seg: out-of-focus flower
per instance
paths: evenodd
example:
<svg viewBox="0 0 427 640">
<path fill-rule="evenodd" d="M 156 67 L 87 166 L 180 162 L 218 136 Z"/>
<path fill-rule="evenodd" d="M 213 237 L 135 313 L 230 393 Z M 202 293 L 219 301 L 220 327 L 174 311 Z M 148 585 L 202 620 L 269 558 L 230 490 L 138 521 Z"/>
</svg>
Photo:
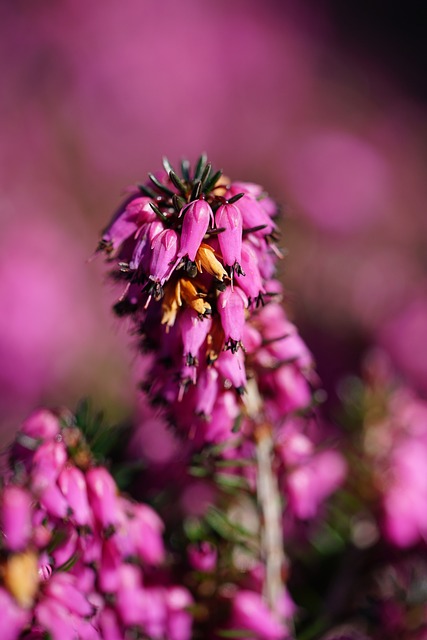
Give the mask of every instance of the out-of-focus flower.
<svg viewBox="0 0 427 640">
<path fill-rule="evenodd" d="M 161 519 L 147 505 L 135 503 L 120 494 L 115 482 L 105 467 L 96 465 L 82 433 L 68 412 L 54 414 L 46 410 L 38 410 L 24 422 L 11 449 L 8 468 L 3 473 L 4 485 L 0 492 L 1 535 L 0 539 L 2 584 L 0 596 L 7 611 L 3 636 L 12 640 L 27 636 L 27 632 L 43 637 L 47 633 L 55 640 L 82 638 L 93 640 L 103 637 L 125 638 L 129 626 L 138 625 L 141 631 L 155 638 L 173 637 L 177 640 L 188 640 L 191 634 L 191 616 L 187 610 L 193 599 L 185 588 L 170 586 L 166 573 L 160 577 L 159 586 L 153 587 L 144 578 L 148 567 L 158 567 L 164 560 Z M 153 628 L 153 592 L 158 610 L 163 612 Z M 107 618 L 111 623 L 109 630 L 105 630 Z"/>
<path fill-rule="evenodd" d="M 370 225 L 386 214 L 387 201 L 390 179 L 386 162 L 380 151 L 366 141 L 346 131 L 331 130 L 313 133 L 300 142 L 299 148 L 288 161 L 287 172 L 290 178 L 288 187 L 301 208 L 301 212 L 315 222 L 316 225 L 327 230 L 350 233 Z"/>
<path fill-rule="evenodd" d="M 240 631 L 239 637 L 243 640 L 248 640 L 254 635 L 261 640 L 283 640 L 291 637 L 286 625 L 285 621 L 280 619 L 279 615 L 274 613 L 267 607 L 260 594 L 253 591 L 243 590 L 239 590 L 233 600 L 231 623 L 231 628 Z"/>
</svg>

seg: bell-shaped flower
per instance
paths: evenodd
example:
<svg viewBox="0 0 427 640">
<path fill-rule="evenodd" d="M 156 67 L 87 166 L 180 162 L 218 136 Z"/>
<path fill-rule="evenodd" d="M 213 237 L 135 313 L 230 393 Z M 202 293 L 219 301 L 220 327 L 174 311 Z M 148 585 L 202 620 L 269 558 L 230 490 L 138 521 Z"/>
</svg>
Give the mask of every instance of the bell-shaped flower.
<svg viewBox="0 0 427 640">
<path fill-rule="evenodd" d="M 196 405 L 195 410 L 196 414 L 208 417 L 210 416 L 215 405 L 219 391 L 218 370 L 214 367 L 206 367 L 199 376 L 199 382 L 195 389 L 196 399 Z"/>
<path fill-rule="evenodd" d="M 226 388 L 232 386 L 236 388 L 239 392 L 243 392 L 247 382 L 245 366 L 245 357 L 243 351 L 240 350 L 235 353 L 229 350 L 220 353 L 218 358 L 215 363 L 218 370 L 225 380 L 225 384 Z"/>
<path fill-rule="evenodd" d="M 116 604 L 115 608 L 124 624 L 127 626 L 141 625 L 144 614 L 144 608 L 145 600 L 144 591 L 141 584 L 141 573 L 138 567 L 128 564 L 122 564 L 118 570 L 119 576 L 118 588 L 116 592 Z"/>
<path fill-rule="evenodd" d="M 217 306 L 225 336 L 226 343 L 231 343 L 232 349 L 236 349 L 242 338 L 243 330 L 245 323 L 245 312 L 248 305 L 248 300 L 244 292 L 238 287 L 227 287 L 224 291 L 220 293 L 218 297 Z"/>
<path fill-rule="evenodd" d="M 199 351 L 207 336 L 211 328 L 212 320 L 210 317 L 202 317 L 201 319 L 199 315 L 193 308 L 187 307 L 180 316 L 179 326 L 180 326 L 183 344 L 183 353 L 186 359 L 187 364 L 191 365 L 197 362 L 197 358 Z"/>
<path fill-rule="evenodd" d="M 32 534 L 32 502 L 31 497 L 28 491 L 17 486 L 11 485 L 5 487 L 2 493 L 2 500 L 0 508 L 0 525 L 4 538 L 4 544 L 8 550 L 15 551 L 23 550 L 26 546 Z"/>
<path fill-rule="evenodd" d="M 194 262 L 196 257 L 197 252 L 202 242 L 204 236 L 210 224 L 213 226 L 214 220 L 212 209 L 206 201 L 200 199 L 192 202 L 182 209 L 180 216 L 183 215 L 183 220 L 181 232 L 180 247 L 178 254 L 178 258 L 182 258 L 187 255 L 189 259 Z"/>
<path fill-rule="evenodd" d="M 190 564 L 195 570 L 203 572 L 212 572 L 216 568 L 217 560 L 217 549 L 213 544 L 207 541 L 203 541 L 198 544 L 193 544 L 189 546 L 187 552 Z"/>
<path fill-rule="evenodd" d="M 233 601 L 232 612 L 232 627 L 236 629 L 247 630 L 247 638 L 254 636 L 260 640 L 285 640 L 289 635 L 275 613 L 271 611 L 263 599 L 261 595 L 253 591 L 241 590 L 237 592 Z"/>
<path fill-rule="evenodd" d="M 93 614 L 93 607 L 88 600 L 86 596 L 82 593 L 74 575 L 67 574 L 66 572 L 57 572 L 46 585 L 45 592 L 48 596 L 54 599 L 65 607 L 71 612 L 83 617 L 90 616 Z"/>
<path fill-rule="evenodd" d="M 270 217 L 262 207 L 259 202 L 249 195 L 245 195 L 235 203 L 235 205 L 241 213 L 243 223 L 243 229 L 252 229 L 262 226 L 264 228 L 258 232 L 262 235 L 268 235 L 275 229 L 275 225 Z"/>
<path fill-rule="evenodd" d="M 163 523 L 159 517 L 149 506 L 142 504 L 133 504 L 132 509 L 131 516 L 128 522 L 129 533 L 133 540 L 138 556 L 146 563 L 152 565 L 156 565 L 163 561 L 165 553 L 162 536 L 164 527 Z"/>
<path fill-rule="evenodd" d="M 67 459 L 67 453 L 63 442 L 57 442 L 53 440 L 49 440 L 40 445 L 33 457 L 32 478 L 32 485 L 34 489 L 40 490 L 48 487 L 56 481 Z"/>
<path fill-rule="evenodd" d="M 112 221 L 105 231 L 102 237 L 102 242 L 112 250 L 116 249 L 128 238 L 137 232 L 138 228 L 145 223 L 155 221 L 156 215 L 150 206 L 151 199 L 146 197 L 139 197 L 131 200 L 120 214 L 116 217 Z"/>
<path fill-rule="evenodd" d="M 79 468 L 72 465 L 64 467 L 58 479 L 58 484 L 70 507 L 72 509 L 74 521 L 80 526 L 91 525 L 91 513 L 88 500 L 86 482 L 84 474 Z"/>
<path fill-rule="evenodd" d="M 215 216 L 216 227 L 224 229 L 218 236 L 219 243 L 223 259 L 225 265 L 232 267 L 237 264 L 240 268 L 241 262 L 242 240 L 242 217 L 241 213 L 235 204 L 230 204 L 226 203 L 217 209 Z"/>
<path fill-rule="evenodd" d="M 113 536 L 103 541 L 102 546 L 101 560 L 99 566 L 97 579 L 101 590 L 104 593 L 115 593 L 119 586 L 119 572 L 118 570 L 123 560 L 122 555 L 116 545 L 115 536 Z"/>
<path fill-rule="evenodd" d="M 156 219 L 154 221 L 145 225 L 141 231 L 136 242 L 129 265 L 130 269 L 135 270 L 139 269 L 148 276 L 152 254 L 151 246 L 156 236 L 160 234 L 165 229 L 163 224 L 160 220 Z"/>
<path fill-rule="evenodd" d="M 151 245 L 150 279 L 163 285 L 165 281 L 169 278 L 173 270 L 176 256 L 178 252 L 179 238 L 176 232 L 171 229 L 165 229 L 157 235 L 156 235 Z"/>
<path fill-rule="evenodd" d="M 59 433 L 59 418 L 47 409 L 38 409 L 31 414 L 23 423 L 19 432 L 29 437 L 39 440 L 52 439 Z"/>
<path fill-rule="evenodd" d="M 241 256 L 240 265 L 245 275 L 236 274 L 236 281 L 240 287 L 249 298 L 253 299 L 257 299 L 260 294 L 265 293 L 265 289 L 259 268 L 259 260 L 253 248 L 246 243 L 243 243 L 241 251 Z"/>
<path fill-rule="evenodd" d="M 184 587 L 177 586 L 168 588 L 165 595 L 166 609 L 166 631 L 165 636 L 170 640 L 190 640 L 192 633 L 192 617 L 188 609 L 194 603 L 190 594 Z"/>
<path fill-rule="evenodd" d="M 31 612 L 21 608 L 13 597 L 2 587 L 0 587 L 0 609 L 2 612 L 2 636 L 3 640 L 17 640 L 21 635 L 21 633 L 30 620 L 32 615 Z"/>
<path fill-rule="evenodd" d="M 120 520 L 120 509 L 117 497 L 117 487 L 112 477 L 104 467 L 96 467 L 89 470 L 86 474 L 86 480 L 88 489 L 89 501 L 96 519 L 100 523 L 102 527 L 107 528 L 111 526 L 115 526 Z"/>
</svg>

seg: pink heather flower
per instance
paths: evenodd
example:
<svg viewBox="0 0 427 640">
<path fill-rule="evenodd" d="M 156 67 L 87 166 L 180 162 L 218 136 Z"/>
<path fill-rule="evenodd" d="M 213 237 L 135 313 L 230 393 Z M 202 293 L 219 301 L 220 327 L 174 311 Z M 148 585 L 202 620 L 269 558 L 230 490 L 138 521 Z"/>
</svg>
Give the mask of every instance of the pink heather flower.
<svg viewBox="0 0 427 640">
<path fill-rule="evenodd" d="M 150 199 L 145 197 L 143 198 L 135 198 L 130 201 L 122 212 L 120 209 L 117 216 L 106 230 L 102 238 L 102 242 L 107 246 L 108 250 L 115 250 L 129 237 L 136 234 L 137 231 L 144 223 L 151 222 L 156 219 L 156 215 L 149 205 Z"/>
<path fill-rule="evenodd" d="M 134 504 L 132 508 L 127 526 L 129 531 L 129 535 L 133 540 L 137 554 L 145 563 L 152 565 L 157 565 L 163 561 L 165 556 L 164 546 L 162 536 L 164 527 L 163 523 L 157 514 L 149 507 L 143 504 Z"/>
<path fill-rule="evenodd" d="M 190 261 L 194 261 L 198 250 L 202 242 L 204 236 L 210 224 L 213 226 L 214 222 L 213 212 L 209 204 L 203 200 L 196 200 L 192 202 L 180 212 L 180 216 L 183 215 L 180 246 L 178 258 L 185 257 L 187 254 Z"/>
<path fill-rule="evenodd" d="M 31 617 L 31 612 L 20 607 L 12 596 L 2 587 L 0 587 L 0 609 L 2 612 L 2 637 L 5 640 L 16 640 L 20 637 L 21 632 L 27 625 L 30 621 Z"/>
<path fill-rule="evenodd" d="M 120 575 L 119 570 L 122 563 L 122 554 L 118 548 L 116 540 L 112 537 L 103 541 L 102 547 L 101 560 L 97 578 L 99 586 L 102 592 L 107 593 L 115 593 L 119 586 Z"/>
<path fill-rule="evenodd" d="M 260 595 L 253 591 L 239 590 L 233 600 L 231 624 L 232 628 L 242 630 L 242 640 L 250 639 L 254 635 L 261 640 L 283 640 L 289 637 L 287 630 L 283 624 L 273 612 L 268 607 Z M 245 638 L 244 631 L 248 632 Z"/>
<path fill-rule="evenodd" d="M 427 439 L 414 437 L 398 443 L 389 460 L 391 478 L 385 489 L 384 504 L 384 528 L 390 540 L 400 547 L 407 547 L 414 544 L 427 536 L 427 480 L 425 471 L 427 463 Z"/>
<path fill-rule="evenodd" d="M 257 300 L 260 295 L 266 292 L 265 287 L 258 265 L 258 259 L 254 250 L 248 243 L 243 242 L 241 250 L 241 255 L 240 264 L 244 274 L 236 274 L 236 282 L 243 292 L 252 300 Z"/>
<path fill-rule="evenodd" d="M 219 371 L 224 378 L 227 386 L 233 386 L 240 393 L 242 393 L 247 383 L 246 374 L 246 370 L 244 364 L 244 356 L 242 350 L 237 351 L 239 352 L 225 351 L 221 352 L 216 363 L 216 365 Z"/>
<path fill-rule="evenodd" d="M 21 427 L 20 432 L 31 438 L 43 440 L 46 439 L 53 439 L 58 434 L 60 429 L 58 417 L 48 410 L 44 409 L 38 409 L 31 414 L 23 423 Z"/>
<path fill-rule="evenodd" d="M 240 408 L 236 400 L 234 392 L 227 391 L 219 395 L 209 420 L 205 420 L 202 426 L 204 440 L 209 443 L 219 443 L 229 440 L 232 435 L 232 429 L 240 413 Z"/>
<path fill-rule="evenodd" d="M 211 542 L 203 541 L 197 545 L 196 544 L 190 545 L 187 551 L 190 564 L 195 570 L 205 572 L 212 572 L 216 568 L 217 560 L 217 549 Z"/>
<path fill-rule="evenodd" d="M 237 266 L 237 270 L 240 271 L 242 244 L 242 216 L 238 208 L 233 204 L 226 203 L 220 206 L 216 212 L 215 217 L 216 226 L 218 229 L 223 228 L 223 231 L 219 234 L 218 239 L 223 259 L 225 265 L 232 267 Z"/>
<path fill-rule="evenodd" d="M 195 412 L 203 417 L 211 416 L 213 410 L 219 394 L 219 376 L 217 368 L 213 367 L 208 367 L 200 374 L 195 392 L 196 396 Z"/>
<path fill-rule="evenodd" d="M 91 513 L 88 500 L 86 481 L 84 474 L 81 470 L 73 466 L 63 468 L 58 478 L 58 484 L 61 491 L 65 497 L 72 512 L 72 517 L 77 524 L 82 526 L 87 525 L 91 526 Z"/>
<path fill-rule="evenodd" d="M 242 217 L 243 225 L 243 229 L 255 229 L 259 226 L 264 228 L 254 232 L 260 235 L 267 235 L 274 231 L 275 226 L 272 220 L 258 201 L 249 195 L 244 195 L 241 199 L 237 201 L 235 205 L 239 211 Z"/>
<path fill-rule="evenodd" d="M 107 607 L 102 610 L 99 616 L 99 623 L 101 631 L 101 637 L 105 640 L 123 640 L 123 633 L 122 628 L 117 616 L 116 612 L 111 608 Z"/>
<path fill-rule="evenodd" d="M 129 264 L 130 269 L 139 270 L 149 276 L 152 256 L 152 245 L 155 239 L 164 229 L 163 223 L 157 219 L 152 222 L 145 225 L 138 237 Z"/>
<path fill-rule="evenodd" d="M 171 229 L 165 229 L 156 235 L 151 245 L 150 279 L 160 283 L 162 286 L 169 277 L 174 267 L 174 263 L 178 250 L 179 239 L 177 233 Z"/>
<path fill-rule="evenodd" d="M 192 308 L 187 308 L 181 315 L 180 329 L 181 329 L 183 344 L 183 354 L 187 363 L 191 365 L 196 360 L 202 345 L 205 341 L 211 329 L 212 321 L 210 317 L 204 317 L 200 318 L 198 314 Z"/>
<path fill-rule="evenodd" d="M 4 488 L 2 495 L 2 500 L 0 508 L 0 526 L 6 540 L 7 548 L 13 551 L 18 551 L 24 549 L 27 545 L 30 539 L 32 532 L 32 514 L 31 495 L 27 490 L 17 486 L 9 485 Z"/>
<path fill-rule="evenodd" d="M 82 617 L 91 617 L 93 614 L 93 607 L 84 595 L 78 589 L 73 575 L 70 574 L 64 573 L 56 573 L 47 583 L 44 593 L 64 606 L 72 613 Z"/>
<path fill-rule="evenodd" d="M 102 467 L 96 467 L 89 470 L 86 474 L 86 479 L 90 505 L 98 522 L 105 528 L 116 525 L 120 521 L 117 493 L 117 488 L 113 479 L 106 469 Z"/>
<path fill-rule="evenodd" d="M 165 595 L 166 607 L 166 631 L 165 636 L 170 640 L 187 640 L 191 637 L 192 617 L 188 610 L 193 603 L 192 597 L 188 591 L 182 587 L 177 586 L 168 588 Z"/>
<path fill-rule="evenodd" d="M 218 310 L 221 320 L 225 336 L 226 343 L 232 345 L 232 350 L 236 349 L 241 340 L 245 323 L 245 310 L 248 305 L 248 299 L 242 290 L 238 287 L 228 287 L 225 291 L 220 293 L 218 297 Z"/>
<path fill-rule="evenodd" d="M 336 451 L 329 450 L 320 452 L 288 473 L 286 481 L 290 507 L 293 513 L 300 519 L 310 519 L 315 517 L 320 506 L 328 496 L 339 488 L 345 478 L 347 471 L 347 466 L 342 456 Z"/>
</svg>

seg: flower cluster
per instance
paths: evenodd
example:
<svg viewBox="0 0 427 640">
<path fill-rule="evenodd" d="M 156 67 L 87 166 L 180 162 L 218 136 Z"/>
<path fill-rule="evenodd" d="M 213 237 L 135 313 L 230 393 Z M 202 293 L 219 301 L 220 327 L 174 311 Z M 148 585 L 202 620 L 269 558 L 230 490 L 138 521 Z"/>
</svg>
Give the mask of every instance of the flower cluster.
<svg viewBox="0 0 427 640">
<path fill-rule="evenodd" d="M 246 416 L 256 418 L 260 408 L 257 398 L 261 392 L 265 399 L 266 418 L 275 422 L 290 412 L 308 407 L 312 401 L 310 382 L 312 363 L 310 354 L 280 305 L 281 286 L 274 278 L 276 261 L 280 253 L 276 245 L 277 231 L 274 219 L 278 211 L 277 207 L 258 184 L 232 182 L 219 172 L 212 174 L 211 166 L 203 156 L 193 171 L 184 160 L 180 178 L 165 160 L 163 171 L 149 175 L 149 181 L 128 197 L 105 231 L 99 246 L 115 264 L 113 277 L 127 281 L 126 288 L 114 309 L 120 315 L 131 315 L 143 349 L 156 353 L 144 383 L 151 398 L 165 404 L 175 426 L 190 435 L 196 443 L 213 442 L 229 437 L 236 422 Z"/>
<path fill-rule="evenodd" d="M 379 494 L 382 505 L 384 530 L 389 540 L 400 547 L 408 547 L 426 539 L 427 533 L 427 479 L 425 471 L 427 464 L 427 403 L 407 389 L 401 388 L 390 392 L 390 388 L 382 388 L 380 397 L 375 398 L 376 412 L 372 412 L 375 419 L 367 419 L 364 426 L 365 430 L 363 442 L 365 456 L 371 467 L 375 491 Z"/>
<path fill-rule="evenodd" d="M 3 475 L 4 484 L 0 492 L 1 549 L 0 562 L 1 574 L 0 601 L 3 613 L 2 637 L 8 640 L 23 638 L 51 638 L 55 640 L 97 640 L 122 640 L 142 634 L 155 639 L 188 640 L 191 634 L 191 617 L 187 610 L 193 600 L 185 588 L 172 585 L 156 568 L 163 562 L 165 554 L 162 538 L 163 524 L 157 514 L 145 504 L 135 503 L 120 493 L 113 478 L 105 467 L 96 465 L 80 430 L 67 412 L 56 414 L 40 409 L 24 422 L 11 449 Z"/>
</svg>

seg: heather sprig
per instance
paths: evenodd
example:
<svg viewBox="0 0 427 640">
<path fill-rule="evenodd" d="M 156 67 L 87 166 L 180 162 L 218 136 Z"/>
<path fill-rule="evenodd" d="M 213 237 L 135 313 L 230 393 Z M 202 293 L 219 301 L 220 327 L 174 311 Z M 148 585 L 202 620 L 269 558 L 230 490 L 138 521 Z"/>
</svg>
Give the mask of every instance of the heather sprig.
<svg viewBox="0 0 427 640">
<path fill-rule="evenodd" d="M 343 481 L 346 466 L 339 454 L 331 451 L 317 452 L 307 433 L 309 423 L 316 423 L 314 387 L 317 383 L 311 355 L 282 306 L 282 286 L 275 278 L 279 250 L 277 223 L 278 207 L 258 184 L 233 181 L 214 170 L 203 155 L 193 169 L 187 161 L 182 162 L 180 176 L 166 160 L 162 171 L 150 174 L 148 181 L 132 191 L 105 230 L 97 250 L 106 252 L 113 279 L 125 285 L 114 312 L 130 317 L 134 332 L 139 336 L 138 348 L 146 364 L 141 386 L 153 404 L 160 404 L 174 431 L 188 439 L 182 453 L 187 458 L 190 474 L 215 482 L 218 502 L 207 511 L 203 525 L 188 551 L 191 564 L 197 569 L 221 567 L 207 582 L 215 585 L 215 595 L 205 605 L 213 611 L 206 624 L 212 624 L 225 601 L 225 613 L 217 633 L 236 633 L 244 627 L 247 635 L 268 639 L 287 637 L 293 612 L 282 604 L 290 601 L 285 584 L 290 565 L 283 548 L 283 501 L 287 497 L 289 514 L 303 520 L 315 518 L 323 501 Z M 228 518 L 244 497 L 258 524 L 250 547 L 251 567 L 261 575 L 251 581 L 249 570 L 241 572 L 233 560 L 236 545 L 242 544 L 240 528 Z M 193 583 L 193 592 L 204 599 L 205 579 Z M 217 456 L 208 454 L 217 447 Z M 284 451 L 288 441 L 290 454 Z"/>
<path fill-rule="evenodd" d="M 191 632 L 191 616 L 187 610 L 193 602 L 190 594 L 184 587 L 172 585 L 162 567 L 165 557 L 162 520 L 148 505 L 135 502 L 120 492 L 108 469 L 96 462 L 73 416 L 65 411 L 54 413 L 43 409 L 35 412 L 23 423 L 9 452 L 8 470 L 3 474 L 3 485 L 0 491 L 0 598 L 5 616 L 1 637 L 10 640 L 27 637 L 57 640 L 93 640 L 97 639 L 116 640 L 146 636 L 157 639 L 189 640 Z"/>
<path fill-rule="evenodd" d="M 226 439 L 247 417 L 253 426 L 266 420 L 272 425 L 278 423 L 291 412 L 309 409 L 312 403 L 311 385 L 314 380 L 311 356 L 280 305 L 282 294 L 281 286 L 274 278 L 277 258 L 281 255 L 277 246 L 278 232 L 276 221 L 278 207 L 259 185 L 232 181 L 214 170 L 203 155 L 193 169 L 184 160 L 180 176 L 165 159 L 163 168 L 131 193 L 106 228 L 98 248 L 106 253 L 114 279 L 127 282 L 115 309 L 117 314 L 130 316 L 140 339 L 140 350 L 156 354 L 142 385 L 153 402 L 163 404 L 174 427 L 193 440 L 195 448 Z M 264 395 L 262 405 L 256 400 L 260 393 Z"/>
</svg>

